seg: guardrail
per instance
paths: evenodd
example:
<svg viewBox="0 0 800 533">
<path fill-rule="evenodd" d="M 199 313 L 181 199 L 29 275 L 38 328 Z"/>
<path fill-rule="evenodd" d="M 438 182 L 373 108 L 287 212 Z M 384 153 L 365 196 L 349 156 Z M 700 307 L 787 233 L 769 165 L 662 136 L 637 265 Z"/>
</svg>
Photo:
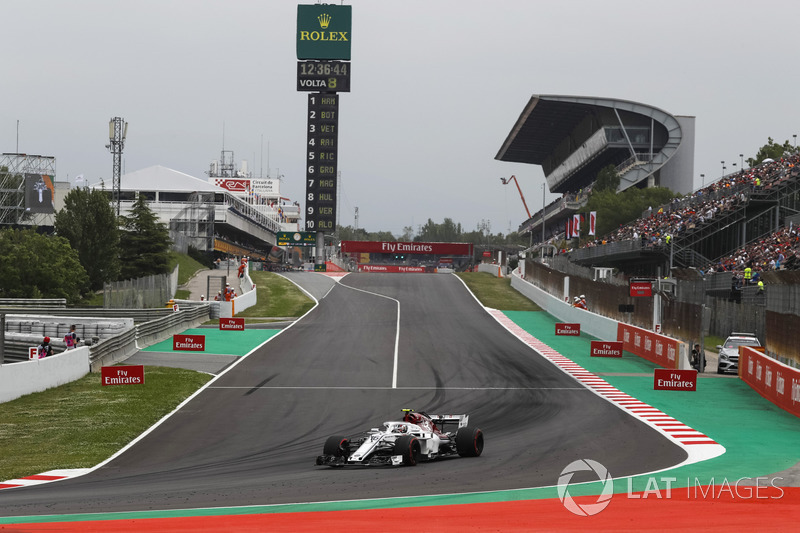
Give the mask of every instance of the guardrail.
<svg viewBox="0 0 800 533">
<path fill-rule="evenodd" d="M 137 351 L 140 347 L 138 341 L 141 340 L 144 347 L 169 338 L 173 334 L 208 320 L 210 315 L 210 304 L 202 304 L 196 306 L 188 307 L 177 312 L 173 312 L 169 315 L 140 325 L 118 336 L 93 345 L 90 349 L 90 365 L 93 372 L 98 370 L 103 366 L 110 365 L 125 359 Z"/>
<path fill-rule="evenodd" d="M 44 305 L 59 307 L 66 307 L 66 298 L 60 298 L 36 299 L 12 298 L 0 298 L 0 307 L 38 307 Z"/>
<path fill-rule="evenodd" d="M 134 323 L 134 327 L 116 336 L 103 339 L 89 347 L 91 371 L 96 371 L 102 366 L 116 363 L 128 357 L 141 348 L 169 338 L 173 334 L 211 319 L 211 303 L 199 303 L 195 305 L 182 307 L 181 311 L 175 312 L 170 309 L 132 310 L 118 310 L 117 316 L 140 310 L 139 317 L 147 316 L 145 311 L 151 311 L 154 318 L 138 324 Z M 28 361 L 28 347 L 37 345 L 40 339 L 34 341 L 6 339 L 4 347 L 5 360 L 10 363 Z"/>
<path fill-rule="evenodd" d="M 0 307 L 0 314 L 34 314 L 56 316 L 111 318 L 123 317 L 128 318 L 133 318 L 135 323 L 147 322 L 173 313 L 172 308 L 128 309 L 106 309 L 99 307 L 75 307 L 65 308 L 46 306 L 38 307 Z"/>
</svg>

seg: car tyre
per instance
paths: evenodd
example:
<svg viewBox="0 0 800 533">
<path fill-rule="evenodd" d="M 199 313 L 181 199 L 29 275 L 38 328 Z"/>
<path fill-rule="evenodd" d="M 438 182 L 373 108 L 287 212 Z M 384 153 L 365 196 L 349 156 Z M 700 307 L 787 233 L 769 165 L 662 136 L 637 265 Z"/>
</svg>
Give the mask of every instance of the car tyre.
<svg viewBox="0 0 800 533">
<path fill-rule="evenodd" d="M 455 439 L 456 443 L 456 449 L 459 456 L 464 457 L 477 457 L 481 455 L 484 445 L 484 439 L 482 431 L 478 428 L 466 427 L 462 427 L 457 430 Z"/>
<path fill-rule="evenodd" d="M 340 457 L 345 457 L 349 456 L 349 439 L 344 436 L 335 435 L 328 438 L 324 445 L 323 454 L 327 456 Z"/>
<path fill-rule="evenodd" d="M 407 466 L 415 466 L 419 462 L 421 455 L 421 446 L 419 440 L 412 435 L 403 435 L 397 439 L 394 445 L 394 455 L 401 455 L 403 460 L 403 464 Z"/>
</svg>

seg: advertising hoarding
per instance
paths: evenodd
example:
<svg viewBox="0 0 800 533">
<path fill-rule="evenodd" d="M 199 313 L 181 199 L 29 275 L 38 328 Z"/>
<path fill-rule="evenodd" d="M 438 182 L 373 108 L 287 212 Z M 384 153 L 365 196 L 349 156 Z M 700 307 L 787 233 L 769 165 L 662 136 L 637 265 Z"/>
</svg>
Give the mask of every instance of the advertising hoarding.
<svg viewBox="0 0 800 533">
<path fill-rule="evenodd" d="M 351 60 L 352 24 L 352 6 L 327 4 L 317 4 L 315 5 L 298 5 L 297 18 L 297 33 L 296 37 L 297 59 L 340 60 Z"/>
<path fill-rule="evenodd" d="M 102 386 L 119 385 L 127 385 L 144 384 L 145 380 L 144 365 L 132 365 L 130 366 L 105 366 L 101 368 L 101 382 Z"/>
<path fill-rule="evenodd" d="M 423 254 L 457 256 L 472 256 L 473 246 L 471 243 L 437 243 L 403 242 L 365 241 L 341 241 L 341 249 L 343 253 L 378 253 L 401 254 Z"/>
<path fill-rule="evenodd" d="M 43 174 L 26 174 L 24 175 L 25 183 L 25 207 L 27 212 L 50 214 L 54 213 L 54 194 L 55 188 L 51 177 Z"/>
<path fill-rule="evenodd" d="M 205 351 L 205 335 L 195 335 L 177 334 L 173 336 L 173 350 L 180 351 Z"/>
</svg>

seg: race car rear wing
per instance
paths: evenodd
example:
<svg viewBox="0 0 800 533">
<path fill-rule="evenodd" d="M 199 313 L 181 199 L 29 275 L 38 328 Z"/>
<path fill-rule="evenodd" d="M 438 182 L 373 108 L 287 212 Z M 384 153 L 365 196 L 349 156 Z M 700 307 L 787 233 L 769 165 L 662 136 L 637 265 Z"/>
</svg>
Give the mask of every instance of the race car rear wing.
<svg viewBox="0 0 800 533">
<path fill-rule="evenodd" d="M 457 424 L 458 428 L 464 427 L 468 425 L 469 415 L 465 414 L 456 415 L 454 414 L 445 414 L 441 415 L 427 415 L 442 431 L 446 425 Z"/>
</svg>

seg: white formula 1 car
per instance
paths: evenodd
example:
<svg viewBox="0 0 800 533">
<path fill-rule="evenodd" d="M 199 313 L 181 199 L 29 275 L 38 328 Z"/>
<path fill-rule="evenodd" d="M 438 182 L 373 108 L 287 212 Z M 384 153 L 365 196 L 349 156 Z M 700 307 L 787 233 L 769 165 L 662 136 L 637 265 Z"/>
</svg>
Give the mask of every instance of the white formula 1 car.
<svg viewBox="0 0 800 533">
<path fill-rule="evenodd" d="M 324 444 L 323 454 L 316 458 L 316 465 L 338 467 L 348 465 L 372 466 L 377 465 L 402 465 L 413 466 L 422 460 L 426 461 L 448 456 L 475 457 L 480 456 L 483 450 L 484 442 L 483 434 L 480 429 L 468 426 L 469 415 L 432 415 L 403 408 L 404 415 L 402 421 L 387 421 L 379 428 L 373 428 L 366 432 L 350 437 L 338 435 L 329 437 Z"/>
</svg>

